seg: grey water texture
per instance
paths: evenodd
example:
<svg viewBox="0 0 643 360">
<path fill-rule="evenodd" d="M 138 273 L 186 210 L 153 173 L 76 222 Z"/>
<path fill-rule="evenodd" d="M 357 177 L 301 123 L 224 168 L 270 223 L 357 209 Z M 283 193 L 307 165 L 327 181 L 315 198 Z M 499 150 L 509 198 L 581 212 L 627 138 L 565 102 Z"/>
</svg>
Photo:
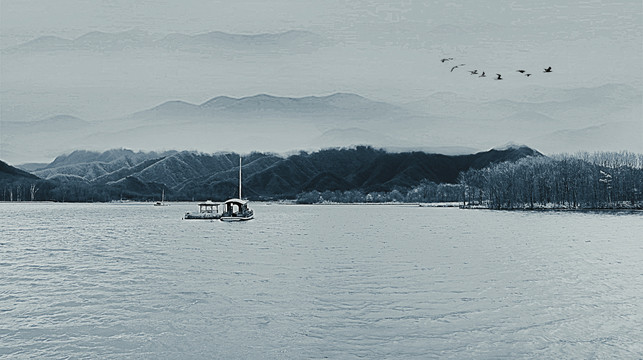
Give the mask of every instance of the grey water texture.
<svg viewBox="0 0 643 360">
<path fill-rule="evenodd" d="M 197 210 L 195 203 L 175 203 L 160 207 L 140 203 L 82 204 L 56 203 L 0 203 L 0 358 L 7 359 L 368 359 L 559 358 L 566 359 L 643 358 L 643 241 L 643 218 L 640 212 L 512 212 L 423 207 L 407 205 L 297 205 L 253 203 L 256 219 L 243 223 L 181 220 L 184 212 Z"/>
</svg>

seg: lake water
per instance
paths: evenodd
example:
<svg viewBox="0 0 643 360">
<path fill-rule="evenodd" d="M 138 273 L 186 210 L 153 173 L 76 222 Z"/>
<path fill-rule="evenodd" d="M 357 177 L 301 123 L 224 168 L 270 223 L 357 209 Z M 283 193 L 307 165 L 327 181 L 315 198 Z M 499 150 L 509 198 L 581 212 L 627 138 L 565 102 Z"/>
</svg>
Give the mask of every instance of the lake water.
<svg viewBox="0 0 643 360">
<path fill-rule="evenodd" d="M 278 205 L 251 203 L 257 219 L 242 224 L 181 219 L 184 212 L 197 210 L 196 204 L 172 204 L 163 208 L 145 204 L 94 204 L 0 203 L 0 358 L 170 359 L 354 359 L 499 358 L 643 358 L 643 218 L 642 213 L 542 212 L 509 212 L 388 205 Z"/>
</svg>

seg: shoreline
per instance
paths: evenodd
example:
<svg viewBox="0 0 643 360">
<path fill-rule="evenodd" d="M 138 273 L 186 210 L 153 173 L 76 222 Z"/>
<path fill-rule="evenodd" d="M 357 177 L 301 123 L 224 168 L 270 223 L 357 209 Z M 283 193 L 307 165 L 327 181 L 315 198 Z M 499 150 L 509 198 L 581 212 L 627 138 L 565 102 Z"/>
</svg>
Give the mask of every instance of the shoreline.
<svg viewBox="0 0 643 360">
<path fill-rule="evenodd" d="M 307 203 L 298 203 L 293 200 L 261 201 L 256 201 L 250 200 L 251 202 L 268 206 L 275 205 L 297 205 L 334 206 L 394 206 L 415 207 L 438 208 L 457 208 L 467 210 L 517 211 L 532 212 L 632 212 L 634 213 L 643 212 L 643 206 L 639 205 L 631 207 L 624 206 L 607 208 L 591 208 L 549 207 L 517 208 L 493 208 L 482 206 L 463 206 L 461 202 L 438 202 L 434 203 L 400 202 L 383 202 L 379 203 L 373 202 L 368 203 L 364 202 L 345 203 L 337 202 Z M 122 205 L 152 205 L 156 202 L 150 201 L 124 201 L 94 202 L 70 202 L 48 201 L 0 201 L 0 204 L 99 204 Z M 192 204 L 199 203 L 196 201 L 178 201 L 174 202 L 166 202 L 166 205 Z"/>
</svg>

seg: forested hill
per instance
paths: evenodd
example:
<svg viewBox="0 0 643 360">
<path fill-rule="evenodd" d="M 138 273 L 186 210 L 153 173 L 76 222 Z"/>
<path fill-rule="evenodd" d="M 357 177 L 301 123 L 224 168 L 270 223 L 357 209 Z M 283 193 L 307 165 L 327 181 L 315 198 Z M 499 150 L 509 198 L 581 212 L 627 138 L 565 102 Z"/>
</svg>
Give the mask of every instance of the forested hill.
<svg viewBox="0 0 643 360">
<path fill-rule="evenodd" d="M 456 183 L 460 173 L 469 169 L 480 169 L 494 163 L 517 160 L 529 156 L 542 156 L 538 152 L 527 147 L 512 147 L 502 150 L 492 150 L 469 155 L 451 156 L 419 152 L 391 153 L 369 147 L 362 146 L 348 149 L 329 149 L 311 153 L 304 152 L 286 157 L 261 153 L 253 153 L 243 157 L 243 196 L 253 200 L 270 199 L 294 199 L 298 194 L 314 191 L 339 191 L 386 192 L 396 189 L 409 189 L 425 181 L 437 183 Z M 143 153 L 134 153 L 128 150 L 103 153 L 77 152 L 62 157 L 32 173 L 45 180 L 30 179 L 25 182 L 37 183 L 36 200 L 79 201 L 108 201 L 118 199 L 157 200 L 164 189 L 166 199 L 171 201 L 212 199 L 221 200 L 237 195 L 239 154 L 230 153 L 206 154 L 193 152 Z M 14 183 L 12 191 L 17 191 Z"/>
<path fill-rule="evenodd" d="M 31 180 L 38 179 L 38 177 L 31 174 L 27 172 L 11 166 L 4 162 L 0 160 L 0 181 L 10 181 Z"/>
<path fill-rule="evenodd" d="M 0 197 L 0 201 L 16 201 L 35 199 L 37 183 L 42 183 L 43 181 L 36 176 L 22 170 L 9 165 L 1 160 L 0 162 L 0 189 L 2 197 Z M 7 191 L 7 189 L 15 189 L 15 193 L 16 197 L 14 197 L 14 191 Z"/>
<path fill-rule="evenodd" d="M 479 169 L 496 162 L 513 161 L 526 156 L 542 155 L 527 147 L 513 148 L 505 150 L 492 150 L 471 155 L 451 156 L 419 152 L 391 153 L 367 147 L 359 147 L 354 149 L 326 150 L 309 154 L 304 153 L 290 157 L 254 174 L 250 175 L 244 183 L 249 195 L 264 196 L 268 194 L 276 194 L 280 197 L 291 197 L 303 191 L 350 190 L 359 190 L 364 192 L 381 191 L 390 191 L 396 188 L 409 188 L 417 185 L 423 180 L 439 183 L 456 183 L 460 172 L 473 168 Z"/>
</svg>

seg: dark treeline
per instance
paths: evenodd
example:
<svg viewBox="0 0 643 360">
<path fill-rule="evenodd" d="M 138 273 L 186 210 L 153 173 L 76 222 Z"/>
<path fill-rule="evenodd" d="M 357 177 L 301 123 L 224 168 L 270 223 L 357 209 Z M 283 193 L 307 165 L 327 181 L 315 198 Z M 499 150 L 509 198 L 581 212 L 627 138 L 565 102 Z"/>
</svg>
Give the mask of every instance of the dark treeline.
<svg viewBox="0 0 643 360">
<path fill-rule="evenodd" d="M 145 201 L 157 201 L 157 197 L 143 195 L 147 189 L 137 189 L 131 186 L 127 188 L 116 188 L 96 186 L 82 181 L 54 182 L 38 179 L 27 181 L 4 182 L 0 196 L 0 201 L 43 201 L 76 202 L 84 201 L 97 202 L 106 202 L 118 199 Z M 400 187 L 390 191 L 381 191 L 365 192 L 361 190 L 332 190 L 303 192 L 297 195 L 296 202 L 306 204 L 329 202 L 348 203 L 423 202 L 451 202 L 462 201 L 462 186 L 458 184 L 438 184 L 424 179 L 417 187 L 409 188 Z M 162 184 L 155 184 L 155 193 L 164 188 Z"/>
<path fill-rule="evenodd" d="M 643 155 L 626 152 L 616 153 L 582 153 L 574 155 L 560 155 L 552 157 L 528 157 L 512 163 L 506 162 L 492 165 L 483 169 L 471 169 L 460 174 L 459 182 L 462 187 L 462 200 L 466 206 L 478 206 L 497 209 L 569 208 L 574 209 L 641 208 L 643 204 Z"/>
<path fill-rule="evenodd" d="M 150 196 L 144 197 L 140 194 L 134 191 L 129 190 L 120 192 L 115 189 L 96 186 L 80 181 L 62 182 L 38 179 L 34 180 L 16 180 L 11 182 L 3 181 L 1 185 L 0 201 L 45 201 L 68 202 L 107 202 L 116 199 L 135 199 L 145 201 L 152 201 L 156 199 Z"/>
<path fill-rule="evenodd" d="M 415 184 L 398 185 L 382 190 L 375 187 L 371 189 L 345 187 L 340 190 L 323 190 L 329 187 L 327 182 L 316 182 L 311 190 L 300 192 L 294 197 L 298 203 L 321 203 L 325 202 L 356 203 L 408 202 L 415 203 L 444 202 L 458 202 L 464 206 L 497 209 L 538 209 L 547 208 L 578 209 L 643 208 L 643 154 L 603 152 L 591 154 L 559 155 L 551 157 L 531 156 L 512 161 L 493 163 L 481 169 L 471 168 L 460 173 L 457 183 L 438 183 L 427 179 L 419 180 Z M 0 181 L 0 201 L 95 201 L 100 202 L 118 199 L 130 199 L 140 201 L 158 201 L 162 190 L 167 195 L 173 192 L 163 184 L 158 182 L 143 182 L 132 176 L 109 186 L 89 182 L 77 176 L 58 176 L 55 180 L 45 180 L 34 177 L 17 177 L 18 173 Z M 231 192 L 235 191 L 236 184 L 230 183 Z"/>
<path fill-rule="evenodd" d="M 134 153 L 128 150 L 119 149 L 100 153 L 78 151 L 62 156 L 31 174 L 7 165 L 0 168 L 0 187 L 3 191 L 2 200 L 8 201 L 15 200 L 86 202 L 119 200 L 148 201 L 159 200 L 163 192 L 167 201 L 184 201 L 208 199 L 223 200 L 237 195 L 238 165 L 239 155 L 232 153 L 205 154 L 186 151 L 162 154 L 148 153 Z M 470 168 L 483 168 L 494 162 L 513 161 L 526 156 L 542 155 L 536 151 L 525 146 L 491 150 L 467 155 L 446 155 L 417 152 L 392 153 L 366 146 L 358 146 L 353 148 L 325 149 L 311 153 L 301 152 L 285 158 L 274 154 L 252 153 L 243 157 L 243 195 L 251 200 L 274 200 L 295 199 L 301 192 L 344 192 L 350 199 L 361 193 L 374 199 L 391 196 L 398 200 L 397 189 L 403 193 L 425 181 L 455 184 L 460 173 Z"/>
<path fill-rule="evenodd" d="M 296 199 L 297 203 L 308 204 L 329 202 L 346 203 L 379 203 L 400 202 L 419 203 L 442 202 L 456 202 L 461 201 L 462 195 L 462 186 L 458 184 L 447 184 L 449 183 L 438 184 L 424 179 L 418 186 L 410 188 L 399 188 L 386 192 L 366 192 L 358 190 L 342 191 L 312 191 L 299 194 Z"/>
<path fill-rule="evenodd" d="M 605 152 L 593 154 L 583 153 L 572 155 L 559 155 L 551 157 L 537 156 L 524 158 L 514 162 L 505 162 L 494 164 L 482 169 L 471 169 L 460 174 L 458 184 L 438 184 L 424 180 L 417 187 L 407 188 L 398 188 L 388 192 L 375 192 L 367 193 L 356 190 L 348 191 L 313 191 L 299 194 L 296 202 L 305 203 L 337 202 L 342 203 L 359 202 L 370 203 L 393 202 L 459 202 L 468 207 L 476 207 L 496 209 L 542 209 L 546 208 L 581 209 L 643 208 L 643 155 L 626 152 L 617 153 Z"/>
</svg>

